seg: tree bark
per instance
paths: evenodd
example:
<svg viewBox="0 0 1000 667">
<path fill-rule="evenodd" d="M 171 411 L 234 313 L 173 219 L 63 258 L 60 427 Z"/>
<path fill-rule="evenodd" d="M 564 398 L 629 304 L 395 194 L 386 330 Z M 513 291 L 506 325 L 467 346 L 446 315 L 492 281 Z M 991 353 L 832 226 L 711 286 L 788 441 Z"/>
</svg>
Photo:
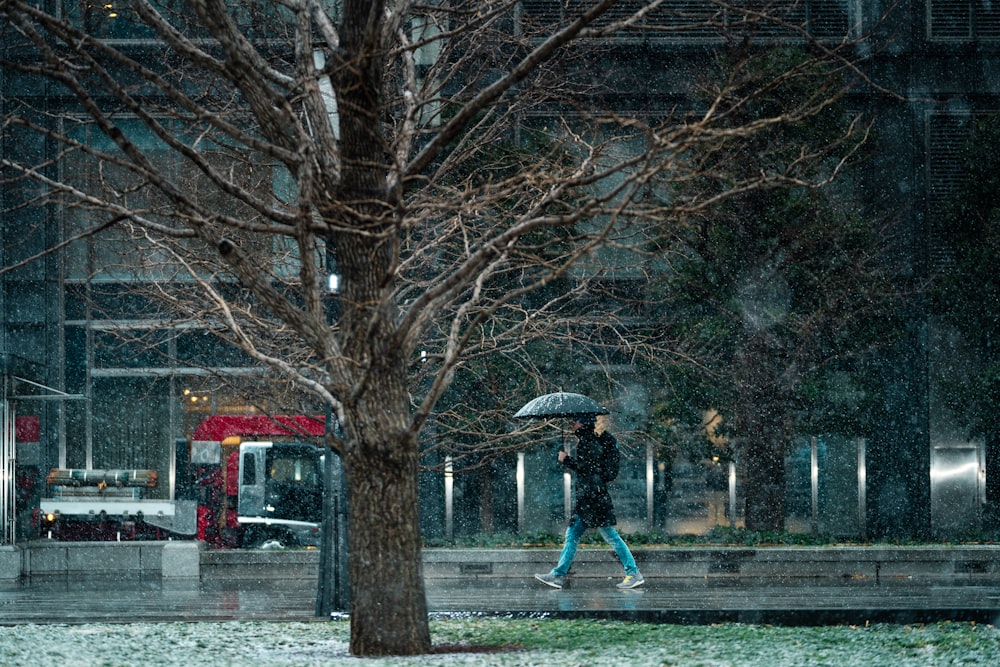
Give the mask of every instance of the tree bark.
<svg viewBox="0 0 1000 667">
<path fill-rule="evenodd" d="M 762 433 L 742 447 L 742 452 L 747 462 L 745 478 L 745 528 L 751 531 L 784 531 L 785 504 L 784 499 L 785 486 L 784 441 Z"/>
<path fill-rule="evenodd" d="M 364 656 L 391 655 L 414 655 L 427 653 L 431 645 L 421 564 L 421 550 L 417 476 L 418 456 L 415 439 L 397 431 L 395 435 L 386 430 L 386 440 L 381 443 L 368 442 L 348 459 L 347 483 L 350 491 L 349 524 L 349 566 L 351 587 L 351 654 Z"/>
<path fill-rule="evenodd" d="M 413 655 L 427 653 L 431 647 L 421 566 L 421 546 L 418 493 L 419 448 L 416 433 L 410 426 L 410 407 L 407 386 L 408 351 L 395 343 L 393 321 L 394 303 L 374 277 L 387 274 L 391 256 L 384 242 L 366 243 L 354 238 L 344 243 L 350 247 L 344 267 L 356 264 L 359 254 L 367 257 L 367 267 L 374 267 L 355 280 L 349 268 L 345 280 L 345 296 L 341 326 L 345 332 L 344 348 L 356 371 L 345 403 L 345 461 L 349 498 L 349 565 L 351 588 L 351 653 L 363 656 L 388 655 Z"/>
<path fill-rule="evenodd" d="M 736 418 L 739 441 L 739 453 L 745 468 L 745 528 L 752 531 L 783 531 L 785 527 L 785 469 L 784 460 L 787 416 L 782 395 L 777 362 L 782 356 L 779 350 L 771 349 L 766 340 L 766 335 L 753 335 L 737 356 L 737 381 L 740 387 Z"/>
<path fill-rule="evenodd" d="M 335 74 L 341 142 L 342 176 L 339 191 L 325 213 L 342 283 L 339 323 L 344 357 L 348 360 L 342 387 L 333 392 L 342 398 L 345 415 L 345 469 L 349 491 L 348 528 L 351 613 L 351 653 L 362 656 L 427 654 L 431 645 L 422 573 L 418 489 L 419 448 L 415 430 L 411 429 L 410 406 L 407 388 L 409 351 L 401 344 L 397 331 L 398 307 L 392 295 L 399 252 L 397 211 L 387 187 L 389 164 L 381 119 L 383 71 L 380 37 L 384 3 L 353 0 L 344 3 L 341 48 Z"/>
</svg>

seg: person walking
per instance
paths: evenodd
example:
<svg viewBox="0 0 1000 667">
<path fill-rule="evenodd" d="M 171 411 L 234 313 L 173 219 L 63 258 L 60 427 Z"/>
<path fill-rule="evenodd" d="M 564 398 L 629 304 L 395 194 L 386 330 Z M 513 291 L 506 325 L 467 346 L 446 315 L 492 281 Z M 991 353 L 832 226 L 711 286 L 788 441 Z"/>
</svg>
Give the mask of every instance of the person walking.
<svg viewBox="0 0 1000 667">
<path fill-rule="evenodd" d="M 596 415 L 580 415 L 572 427 L 578 442 L 575 458 L 562 449 L 558 453 L 558 460 L 565 467 L 575 472 L 577 481 L 576 501 L 573 514 L 566 532 L 565 542 L 557 565 L 549 573 L 535 574 L 535 578 L 542 583 L 560 590 L 564 585 L 577 550 L 580 539 L 587 529 L 596 528 L 607 543 L 613 548 L 625 571 L 625 578 L 616 587 L 620 589 L 633 589 L 645 583 L 631 552 L 615 528 L 617 522 L 612 501 L 607 486 L 617 475 L 619 462 L 617 442 L 607 430 L 599 434 L 595 432 Z"/>
</svg>

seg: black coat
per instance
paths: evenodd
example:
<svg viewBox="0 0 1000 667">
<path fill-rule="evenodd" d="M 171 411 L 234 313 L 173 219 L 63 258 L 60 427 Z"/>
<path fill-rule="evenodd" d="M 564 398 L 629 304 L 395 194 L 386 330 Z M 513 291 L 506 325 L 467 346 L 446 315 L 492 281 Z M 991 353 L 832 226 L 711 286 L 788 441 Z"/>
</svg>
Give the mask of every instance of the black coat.
<svg viewBox="0 0 1000 667">
<path fill-rule="evenodd" d="M 606 454 L 608 446 L 616 447 L 614 437 L 607 433 L 598 435 L 590 428 L 585 427 L 577 432 L 579 442 L 575 457 L 566 457 L 563 461 L 564 466 L 576 472 L 577 485 L 574 515 L 579 517 L 586 528 L 614 526 L 617 522 L 612 501 L 605 482 L 602 478 L 609 463 Z"/>
</svg>

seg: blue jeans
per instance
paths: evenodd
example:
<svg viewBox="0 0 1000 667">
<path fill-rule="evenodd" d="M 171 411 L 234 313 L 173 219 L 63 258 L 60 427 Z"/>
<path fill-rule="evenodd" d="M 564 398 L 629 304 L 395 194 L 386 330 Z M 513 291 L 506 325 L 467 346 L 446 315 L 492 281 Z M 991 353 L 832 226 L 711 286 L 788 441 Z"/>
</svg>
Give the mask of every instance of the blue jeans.
<svg viewBox="0 0 1000 667">
<path fill-rule="evenodd" d="M 567 575 L 574 559 L 581 537 L 586 530 L 581 519 L 577 515 L 567 528 L 565 543 L 558 563 L 551 573 L 563 577 Z M 603 538 L 613 549 L 624 568 L 626 575 L 637 575 L 639 571 L 636 565 L 634 558 L 626 544 L 620 536 L 614 526 L 605 526 L 597 529 Z"/>
</svg>

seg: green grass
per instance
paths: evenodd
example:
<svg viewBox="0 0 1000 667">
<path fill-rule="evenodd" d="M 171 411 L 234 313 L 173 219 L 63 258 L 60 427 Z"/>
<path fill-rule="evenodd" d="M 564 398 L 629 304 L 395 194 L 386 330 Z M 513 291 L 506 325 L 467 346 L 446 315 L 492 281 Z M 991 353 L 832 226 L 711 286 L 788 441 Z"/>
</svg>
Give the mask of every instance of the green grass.
<svg viewBox="0 0 1000 667">
<path fill-rule="evenodd" d="M 703 626 L 658 625 L 613 621 L 465 617 L 431 622 L 432 636 L 438 652 L 427 656 L 359 660 L 347 654 L 348 622 L 291 622 L 168 623 L 0 626 L 0 662 L 6 667 L 64 667 L 68 664 L 151 667 L 182 664 L 331 666 L 336 667 L 483 667 L 601 666 L 712 667 L 796 667 L 828 665 L 832 667 L 927 667 L 1000 664 L 1000 632 L 994 626 L 965 623 L 812 627 L 807 628 L 730 624 Z"/>
<path fill-rule="evenodd" d="M 1000 659 L 1000 631 L 993 627 L 964 623 L 945 623 L 915 626 L 878 625 L 868 626 L 787 627 L 726 624 L 703 626 L 655 625 L 614 621 L 509 620 L 483 619 L 478 621 L 440 622 L 433 625 L 436 640 L 499 646 L 518 646 L 523 651 L 549 657 L 552 663 L 540 662 L 536 664 L 587 664 L 585 661 L 574 663 L 574 656 L 592 655 L 603 664 L 719 665 L 836 665 L 842 667 L 853 665 L 902 667 L 908 665 L 996 665 Z"/>
</svg>

